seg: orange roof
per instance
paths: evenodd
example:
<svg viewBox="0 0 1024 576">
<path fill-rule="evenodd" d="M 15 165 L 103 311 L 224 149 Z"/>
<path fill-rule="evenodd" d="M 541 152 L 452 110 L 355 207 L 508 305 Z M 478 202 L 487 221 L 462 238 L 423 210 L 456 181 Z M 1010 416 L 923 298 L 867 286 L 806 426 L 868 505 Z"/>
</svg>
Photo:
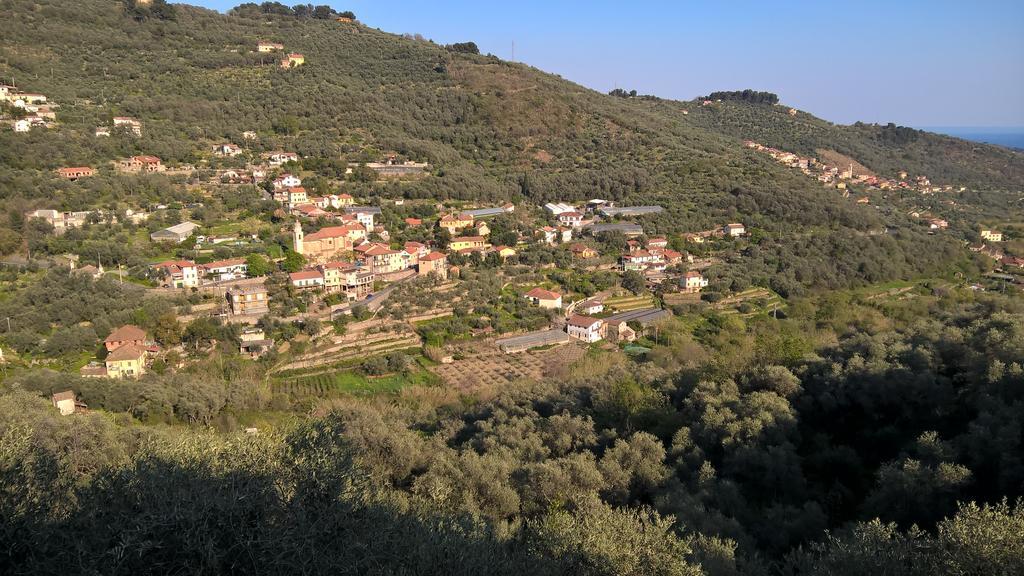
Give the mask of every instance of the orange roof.
<svg viewBox="0 0 1024 576">
<path fill-rule="evenodd" d="M 580 315 L 573 315 L 568 319 L 567 324 L 571 326 L 585 328 L 589 328 L 602 321 L 600 319 L 592 317 Z"/>
<path fill-rule="evenodd" d="M 398 253 L 385 246 L 381 245 L 375 245 L 363 252 L 367 255 L 372 256 L 392 254 Z"/>
<path fill-rule="evenodd" d="M 129 344 L 120 347 L 109 353 L 105 360 L 109 362 L 114 361 L 134 360 L 144 356 L 145 352 L 143 348 L 133 344 Z"/>
<path fill-rule="evenodd" d="M 170 260 L 161 262 L 152 265 L 153 268 L 165 268 L 176 267 L 180 268 L 191 267 L 195 267 L 196 265 L 194 262 L 185 260 Z"/>
<path fill-rule="evenodd" d="M 146 333 L 139 327 L 132 325 L 124 325 L 114 330 L 105 340 L 105 342 L 118 342 L 144 340 L 146 339 Z"/>
<path fill-rule="evenodd" d="M 291 273 L 290 272 L 289 276 L 292 281 L 298 280 L 302 280 L 318 278 L 322 277 L 321 271 L 316 270 L 305 270 L 297 272 Z"/>
<path fill-rule="evenodd" d="M 461 242 L 483 242 L 485 239 L 481 236 L 466 236 L 462 237 L 458 237 L 451 240 L 452 243 Z"/>
<path fill-rule="evenodd" d="M 137 156 L 133 156 L 132 159 L 144 163 L 159 163 L 162 161 L 158 157 L 150 155 L 141 155 Z"/>
<path fill-rule="evenodd" d="M 551 291 L 538 287 L 526 292 L 526 296 L 529 297 L 541 300 L 556 300 L 562 297 L 559 293 Z"/>
<path fill-rule="evenodd" d="M 334 238 L 347 236 L 349 228 L 345 226 L 334 226 L 323 228 L 304 237 L 306 241 L 312 241 L 330 238 Z"/>
<path fill-rule="evenodd" d="M 434 261 L 443 259 L 446 257 L 445 254 L 438 252 L 432 252 L 419 259 L 422 261 Z"/>
</svg>

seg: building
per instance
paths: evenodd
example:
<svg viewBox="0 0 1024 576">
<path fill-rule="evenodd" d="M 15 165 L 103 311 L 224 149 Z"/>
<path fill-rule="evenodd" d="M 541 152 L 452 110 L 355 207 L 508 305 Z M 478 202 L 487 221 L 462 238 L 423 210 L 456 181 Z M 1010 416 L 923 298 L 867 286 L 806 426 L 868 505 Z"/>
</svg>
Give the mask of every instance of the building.
<svg viewBox="0 0 1024 576">
<path fill-rule="evenodd" d="M 708 286 L 708 281 L 700 272 L 694 271 L 687 271 L 680 280 L 680 285 L 684 292 L 693 293 L 700 292 L 701 289 Z"/>
<path fill-rule="evenodd" d="M 656 248 L 667 248 L 668 244 L 668 240 L 663 237 L 653 237 L 647 240 L 647 249 Z"/>
<path fill-rule="evenodd" d="M 150 236 L 151 240 L 155 242 L 168 242 L 181 243 L 188 239 L 199 227 L 197 224 L 188 221 L 151 233 Z"/>
<path fill-rule="evenodd" d="M 538 287 L 526 292 L 525 297 L 534 304 L 542 308 L 557 309 L 562 307 L 562 298 L 561 294 Z"/>
<path fill-rule="evenodd" d="M 464 213 L 475 219 L 494 217 L 503 214 L 512 212 L 515 206 L 511 204 L 507 204 L 501 207 L 495 207 L 476 209 L 464 211 Z"/>
<path fill-rule="evenodd" d="M 557 219 L 561 225 L 575 228 L 582 227 L 584 215 L 581 213 L 574 211 L 565 211 L 567 212 L 562 212 L 557 215 Z"/>
<path fill-rule="evenodd" d="M 580 304 L 575 308 L 580 314 L 587 315 L 592 315 L 600 313 L 604 311 L 603 301 L 596 299 L 591 299 Z"/>
<path fill-rule="evenodd" d="M 419 258 L 417 266 L 417 272 L 419 276 L 423 276 L 433 274 L 444 280 L 448 278 L 448 271 L 446 255 L 440 252 L 432 252 Z"/>
<path fill-rule="evenodd" d="M 185 288 L 195 288 L 199 286 L 199 270 L 194 262 L 185 260 L 170 260 L 155 264 L 151 267 L 158 273 L 162 275 L 162 285 L 166 287 L 176 288 L 180 289 Z"/>
<path fill-rule="evenodd" d="M 630 223 L 601 223 L 591 225 L 589 228 L 590 233 L 596 236 L 602 233 L 609 232 L 620 232 L 628 237 L 643 236 L 643 229 L 641 225 Z"/>
<path fill-rule="evenodd" d="M 80 178 L 93 176 L 95 174 L 95 170 L 90 167 L 67 167 L 58 169 L 58 175 L 62 178 L 70 180 L 76 180 Z"/>
<path fill-rule="evenodd" d="M 449 250 L 453 251 L 474 250 L 481 250 L 487 248 L 489 245 L 484 237 L 480 236 L 466 236 L 454 238 L 449 242 Z"/>
<path fill-rule="evenodd" d="M 124 172 L 141 173 L 153 173 L 162 172 L 166 169 L 158 157 L 150 155 L 139 155 L 120 161 L 119 165 L 119 169 Z"/>
<path fill-rule="evenodd" d="M 220 156 L 233 157 L 242 154 L 242 150 L 241 147 L 228 143 L 223 143 L 218 145 L 214 149 L 214 154 Z"/>
<path fill-rule="evenodd" d="M 144 374 L 147 355 L 145 347 L 133 344 L 127 344 L 117 348 L 108 354 L 104 361 L 107 378 L 135 378 Z"/>
<path fill-rule="evenodd" d="M 111 352 L 123 346 L 132 345 L 144 347 L 147 337 L 146 332 L 137 326 L 131 325 L 124 325 L 111 332 L 104 341 L 104 346 L 107 351 Z"/>
<path fill-rule="evenodd" d="M 293 68 L 304 65 L 304 55 L 297 53 L 288 53 L 280 62 L 281 68 Z"/>
<path fill-rule="evenodd" d="M 457 215 L 449 214 L 444 216 L 439 220 L 438 225 L 448 231 L 450 235 L 454 236 L 462 230 L 468 227 L 472 226 L 474 220 L 472 216 L 467 213 L 461 213 Z"/>
<path fill-rule="evenodd" d="M 242 287 L 236 286 L 227 291 L 226 296 L 231 314 L 236 315 L 262 315 L 269 312 L 269 300 L 266 288 L 262 285 L 251 285 Z"/>
<path fill-rule="evenodd" d="M 565 212 L 572 212 L 576 211 L 575 207 L 571 205 L 564 203 L 548 203 L 543 207 L 554 216 L 557 216 Z"/>
<path fill-rule="evenodd" d="M 500 258 L 505 259 L 516 255 L 517 251 L 513 248 L 508 246 L 501 245 L 499 246 L 495 246 L 493 249 L 498 255 Z"/>
<path fill-rule="evenodd" d="M 267 339 L 264 330 L 256 327 L 249 327 L 242 330 L 239 336 L 240 343 L 239 354 L 247 354 L 253 359 L 257 359 L 273 349 L 274 343 L 272 339 Z"/>
<path fill-rule="evenodd" d="M 375 245 L 363 252 L 362 256 L 369 265 L 370 268 L 375 275 L 385 275 L 400 271 L 405 268 L 405 260 L 404 253 L 400 251 L 392 250 L 386 246 L 379 245 Z"/>
<path fill-rule="evenodd" d="M 273 151 L 264 155 L 268 159 L 268 163 L 272 166 L 280 166 L 288 162 L 294 161 L 298 161 L 298 155 L 292 152 L 278 151 Z"/>
<path fill-rule="evenodd" d="M 745 226 L 740 223 L 730 223 L 723 226 L 723 231 L 724 235 L 731 237 L 737 237 L 742 236 L 746 233 Z"/>
<path fill-rule="evenodd" d="M 1003 242 L 1003 233 L 995 230 L 986 229 L 982 229 L 980 232 L 981 238 L 987 241 L 994 242 Z"/>
<path fill-rule="evenodd" d="M 292 286 L 298 289 L 322 289 L 325 284 L 324 275 L 319 269 L 312 269 L 310 270 L 303 270 L 289 274 L 289 279 Z"/>
<path fill-rule="evenodd" d="M 114 128 L 124 128 L 131 132 L 135 136 L 141 136 L 142 132 L 142 123 L 138 120 L 132 117 L 113 117 L 113 124 Z"/>
<path fill-rule="evenodd" d="M 232 259 L 220 260 L 201 265 L 202 274 L 214 281 L 226 281 L 244 278 L 247 274 L 247 264 L 245 258 L 234 258 Z"/>
<path fill-rule="evenodd" d="M 930 230 L 943 229 L 948 228 L 948 223 L 945 219 L 933 218 L 928 220 Z"/>
<path fill-rule="evenodd" d="M 301 186 L 303 180 L 289 173 L 283 173 L 273 180 L 272 183 L 274 190 L 282 190 L 294 188 Z"/>
<path fill-rule="evenodd" d="M 570 250 L 574 257 L 584 259 L 594 258 L 599 255 L 597 251 L 590 247 L 579 243 L 577 243 L 570 246 Z"/>
<path fill-rule="evenodd" d="M 628 326 L 626 321 L 614 321 L 610 318 L 605 320 L 605 338 L 613 342 L 633 342 L 636 338 L 636 332 Z"/>
<path fill-rule="evenodd" d="M 79 412 L 83 412 L 87 411 L 87 407 L 85 403 L 77 400 L 73 389 L 61 392 L 55 393 L 51 396 L 51 400 L 54 407 L 57 408 L 62 416 L 70 415 Z"/>
<path fill-rule="evenodd" d="M 566 321 L 566 330 L 570 337 L 589 343 L 597 342 L 602 339 L 601 335 L 603 323 L 601 319 L 588 316 L 577 315 L 573 315 Z"/>
<path fill-rule="evenodd" d="M 335 293 L 340 292 L 345 294 L 349 300 L 357 300 L 363 298 L 372 292 L 375 276 L 373 272 L 362 269 L 355 265 L 347 262 L 329 262 L 317 268 L 324 279 L 324 287 L 327 292 Z"/>
<path fill-rule="evenodd" d="M 284 46 L 283 44 L 266 41 L 259 41 L 256 48 L 257 52 L 264 53 L 268 53 L 276 51 L 283 50 Z"/>
<path fill-rule="evenodd" d="M 14 132 L 19 133 L 26 133 L 31 131 L 32 125 L 30 121 L 25 119 L 17 119 L 12 124 L 12 128 Z"/>
<path fill-rule="evenodd" d="M 598 213 L 608 218 L 619 217 L 632 217 L 656 214 L 663 212 L 663 207 L 656 205 L 649 206 L 635 206 L 613 207 L 602 207 L 597 209 Z"/>
<path fill-rule="evenodd" d="M 326 227 L 306 236 L 303 232 L 300 223 L 296 220 L 293 230 L 293 247 L 296 252 L 305 256 L 308 260 L 316 262 L 323 262 L 333 259 L 342 254 L 352 250 L 353 242 L 350 235 L 352 233 L 351 226 L 342 226 Z M 361 232 L 365 237 L 365 229 Z"/>
</svg>

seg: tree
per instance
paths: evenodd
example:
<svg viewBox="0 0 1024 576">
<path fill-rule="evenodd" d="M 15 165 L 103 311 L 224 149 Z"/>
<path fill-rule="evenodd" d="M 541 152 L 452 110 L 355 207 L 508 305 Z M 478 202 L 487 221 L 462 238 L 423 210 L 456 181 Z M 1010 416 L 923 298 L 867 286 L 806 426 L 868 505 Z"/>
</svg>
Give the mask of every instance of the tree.
<svg viewBox="0 0 1024 576">
<path fill-rule="evenodd" d="M 270 263 L 262 254 L 253 253 L 246 256 L 247 273 L 249 277 L 256 277 L 265 276 L 269 274 L 271 270 Z"/>
<path fill-rule="evenodd" d="M 621 284 L 624 289 L 628 290 L 636 295 L 643 293 L 646 287 L 646 283 L 642 275 L 636 271 L 631 270 L 624 272 L 621 283 Z"/>
<path fill-rule="evenodd" d="M 290 249 L 286 254 L 282 267 L 286 272 L 297 272 L 303 269 L 306 263 L 305 257 L 301 254 Z"/>
<path fill-rule="evenodd" d="M 470 41 L 471 42 L 454 43 L 447 46 L 447 49 L 453 52 L 471 54 L 479 54 L 480 52 L 478 47 L 475 43 Z"/>
</svg>

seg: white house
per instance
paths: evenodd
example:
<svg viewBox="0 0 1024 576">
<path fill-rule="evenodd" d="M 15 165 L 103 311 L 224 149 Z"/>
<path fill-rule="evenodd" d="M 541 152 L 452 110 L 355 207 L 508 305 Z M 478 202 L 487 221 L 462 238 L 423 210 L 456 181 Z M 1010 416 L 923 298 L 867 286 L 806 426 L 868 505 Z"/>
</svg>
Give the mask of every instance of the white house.
<svg viewBox="0 0 1024 576">
<path fill-rule="evenodd" d="M 553 308 L 551 309 L 561 308 L 562 304 L 562 297 L 559 293 L 547 290 L 537 287 L 526 293 L 525 297 L 533 303 L 543 308 Z"/>
<path fill-rule="evenodd" d="M 31 131 L 31 124 L 28 120 L 24 119 L 18 119 L 13 124 L 13 128 L 14 132 L 24 133 Z"/>
<path fill-rule="evenodd" d="M 738 223 L 729 223 L 724 226 L 723 229 L 724 234 L 731 237 L 737 237 L 742 236 L 746 233 L 744 224 Z"/>
<path fill-rule="evenodd" d="M 596 342 L 602 339 L 601 332 L 603 322 L 601 319 L 587 316 L 578 315 L 574 315 L 567 320 L 566 329 L 570 337 L 586 342 L 591 343 Z"/>
<path fill-rule="evenodd" d="M 557 217 L 560 224 L 574 228 L 582 226 L 584 216 L 581 213 L 574 211 L 561 212 Z"/>
<path fill-rule="evenodd" d="M 700 272 L 694 271 L 689 271 L 685 273 L 680 282 L 682 289 L 686 292 L 694 293 L 699 291 L 703 288 L 708 286 L 708 281 Z"/>
<path fill-rule="evenodd" d="M 273 189 L 278 190 L 300 187 L 302 183 L 301 179 L 289 173 L 284 173 L 277 177 L 273 182 Z"/>
<path fill-rule="evenodd" d="M 575 211 L 575 207 L 571 205 L 564 203 L 548 203 L 543 207 L 553 215 L 557 216 L 564 212 L 571 212 Z"/>
</svg>

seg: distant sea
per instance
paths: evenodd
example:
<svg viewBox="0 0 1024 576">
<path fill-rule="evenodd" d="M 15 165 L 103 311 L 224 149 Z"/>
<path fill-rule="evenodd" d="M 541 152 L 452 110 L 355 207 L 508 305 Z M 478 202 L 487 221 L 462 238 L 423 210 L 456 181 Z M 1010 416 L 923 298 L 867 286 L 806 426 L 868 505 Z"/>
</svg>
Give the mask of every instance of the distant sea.
<svg viewBox="0 0 1024 576">
<path fill-rule="evenodd" d="M 997 145 L 1024 150 L 1024 127 L 921 127 L 922 130 L 953 136 L 967 140 Z"/>
</svg>

